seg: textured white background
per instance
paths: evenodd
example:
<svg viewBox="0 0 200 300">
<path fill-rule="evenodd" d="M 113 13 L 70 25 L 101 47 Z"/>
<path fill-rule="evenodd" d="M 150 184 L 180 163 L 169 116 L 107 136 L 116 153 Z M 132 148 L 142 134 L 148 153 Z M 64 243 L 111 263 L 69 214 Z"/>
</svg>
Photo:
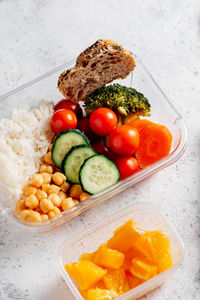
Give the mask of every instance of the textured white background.
<svg viewBox="0 0 200 300">
<path fill-rule="evenodd" d="M 164 1 L 156 0 L 147 1 L 143 0 L 126 1 L 114 0 L 103 0 L 99 1 L 85 0 L 81 1 L 59 0 L 0 0 L 0 94 L 3 94 L 40 75 L 78 54 L 82 50 L 99 38 L 110 38 L 119 42 L 129 49 L 138 53 L 164 91 L 179 109 L 187 123 L 189 132 L 189 145 L 185 154 L 177 163 L 141 183 L 82 215 L 70 222 L 48 233 L 35 236 L 20 232 L 9 224 L 2 216 L 0 220 L 0 299 L 63 300 L 72 298 L 57 268 L 55 259 L 58 248 L 62 242 L 79 231 L 88 228 L 91 224 L 108 216 L 139 199 L 154 202 L 172 222 L 180 233 L 184 241 L 186 250 L 185 260 L 177 273 L 162 287 L 147 296 L 146 299 L 187 299 L 200 299 L 200 207 L 199 203 L 200 157 L 200 17 L 200 0 L 168 0 Z"/>
</svg>

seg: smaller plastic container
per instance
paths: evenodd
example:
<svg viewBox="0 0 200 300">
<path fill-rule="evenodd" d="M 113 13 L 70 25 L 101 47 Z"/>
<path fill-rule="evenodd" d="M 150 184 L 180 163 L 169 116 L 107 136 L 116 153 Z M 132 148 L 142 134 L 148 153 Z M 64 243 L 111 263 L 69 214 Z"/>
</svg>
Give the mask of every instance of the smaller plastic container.
<svg viewBox="0 0 200 300">
<path fill-rule="evenodd" d="M 64 265 L 67 263 L 78 261 L 79 257 L 85 252 L 92 252 L 96 250 L 100 244 L 104 243 L 112 236 L 115 229 L 124 224 L 127 220 L 132 219 L 148 230 L 163 230 L 168 234 L 171 246 L 171 250 L 173 262 L 173 266 L 160 274 L 115 299 L 121 300 L 130 299 L 136 299 L 146 294 L 164 283 L 180 265 L 184 256 L 184 245 L 179 235 L 174 228 L 159 211 L 156 207 L 149 203 L 140 202 L 119 213 L 92 227 L 87 231 L 81 233 L 71 239 L 66 241 L 61 247 L 58 254 L 58 258 L 59 268 L 72 294 L 74 295 L 75 299 L 84 299 L 79 292 L 76 284 L 65 270 Z"/>
</svg>

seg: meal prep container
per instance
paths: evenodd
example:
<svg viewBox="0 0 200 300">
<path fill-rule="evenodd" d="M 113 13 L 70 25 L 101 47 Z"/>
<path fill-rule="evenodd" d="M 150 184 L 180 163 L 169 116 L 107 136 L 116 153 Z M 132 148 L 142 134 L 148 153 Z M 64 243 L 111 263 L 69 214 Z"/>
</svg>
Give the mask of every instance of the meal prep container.
<svg viewBox="0 0 200 300">
<path fill-rule="evenodd" d="M 165 95 L 151 75 L 144 66 L 138 57 L 134 55 L 136 60 L 136 69 L 125 79 L 115 81 L 124 85 L 134 87 L 148 98 L 151 104 L 151 115 L 150 120 L 167 126 L 171 132 L 173 137 L 172 146 L 170 154 L 162 159 L 114 185 L 82 202 L 76 206 L 69 209 L 58 216 L 43 223 L 29 223 L 21 221 L 15 213 L 15 204 L 5 192 L 1 188 L 1 181 L 0 184 L 0 205 L 4 204 L 0 212 L 4 214 L 20 228 L 26 231 L 37 233 L 49 230 L 71 219 L 92 207 L 123 191 L 125 189 L 141 181 L 149 176 L 170 165 L 180 158 L 187 146 L 187 131 L 182 117 Z M 39 102 L 43 99 L 47 101 L 54 101 L 54 104 L 63 98 L 57 87 L 58 78 L 62 71 L 71 67 L 76 63 L 74 59 L 26 84 L 0 97 L 0 118 L 7 117 L 12 113 L 13 109 L 18 109 L 23 107 L 30 108 L 37 106 Z"/>
<path fill-rule="evenodd" d="M 164 283 L 180 265 L 184 256 L 184 248 L 182 240 L 174 228 L 159 211 L 155 206 L 149 203 L 142 202 L 138 203 L 123 211 L 90 228 L 89 230 L 81 233 L 64 243 L 61 247 L 58 254 L 58 265 L 63 277 L 75 299 L 83 299 L 78 289 L 76 284 L 66 271 L 64 267 L 65 263 L 77 262 L 82 253 L 96 251 L 99 245 L 106 242 L 113 234 L 114 230 L 125 223 L 127 220 L 132 219 L 137 222 L 143 227 L 148 230 L 164 230 L 168 235 L 170 242 L 173 262 L 173 266 L 167 270 L 126 293 L 116 299 L 120 300 L 131 299 L 136 299 L 144 295 Z"/>
</svg>

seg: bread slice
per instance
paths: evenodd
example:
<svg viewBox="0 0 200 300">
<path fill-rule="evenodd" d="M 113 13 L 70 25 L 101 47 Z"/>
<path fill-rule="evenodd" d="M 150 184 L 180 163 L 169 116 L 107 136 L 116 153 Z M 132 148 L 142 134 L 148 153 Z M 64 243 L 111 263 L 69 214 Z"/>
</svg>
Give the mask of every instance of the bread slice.
<svg viewBox="0 0 200 300">
<path fill-rule="evenodd" d="M 98 88 L 99 88 L 111 82 L 116 79 L 122 79 L 126 77 L 135 67 L 135 62 L 133 56 L 126 50 L 122 46 L 115 42 L 110 40 L 98 40 L 79 55 L 76 62 L 76 66 L 70 69 L 63 72 L 60 76 L 58 82 L 58 88 L 65 98 L 75 102 L 84 101 L 88 95 Z"/>
</svg>

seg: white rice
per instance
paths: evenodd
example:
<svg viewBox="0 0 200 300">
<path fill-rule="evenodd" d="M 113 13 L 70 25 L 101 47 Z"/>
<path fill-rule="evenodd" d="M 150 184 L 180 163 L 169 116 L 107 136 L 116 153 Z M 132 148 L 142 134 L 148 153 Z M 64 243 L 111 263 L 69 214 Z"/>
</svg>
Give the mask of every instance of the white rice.
<svg viewBox="0 0 200 300">
<path fill-rule="evenodd" d="M 45 154 L 50 144 L 53 137 L 53 133 L 50 128 L 49 121 L 53 112 L 53 102 L 41 101 L 37 107 L 28 111 L 24 109 L 14 110 L 10 118 L 4 118 L 0 120 L 0 186 L 14 201 L 18 200 L 22 192 L 22 188 L 27 182 L 30 176 L 38 171 L 42 156 Z"/>
</svg>

